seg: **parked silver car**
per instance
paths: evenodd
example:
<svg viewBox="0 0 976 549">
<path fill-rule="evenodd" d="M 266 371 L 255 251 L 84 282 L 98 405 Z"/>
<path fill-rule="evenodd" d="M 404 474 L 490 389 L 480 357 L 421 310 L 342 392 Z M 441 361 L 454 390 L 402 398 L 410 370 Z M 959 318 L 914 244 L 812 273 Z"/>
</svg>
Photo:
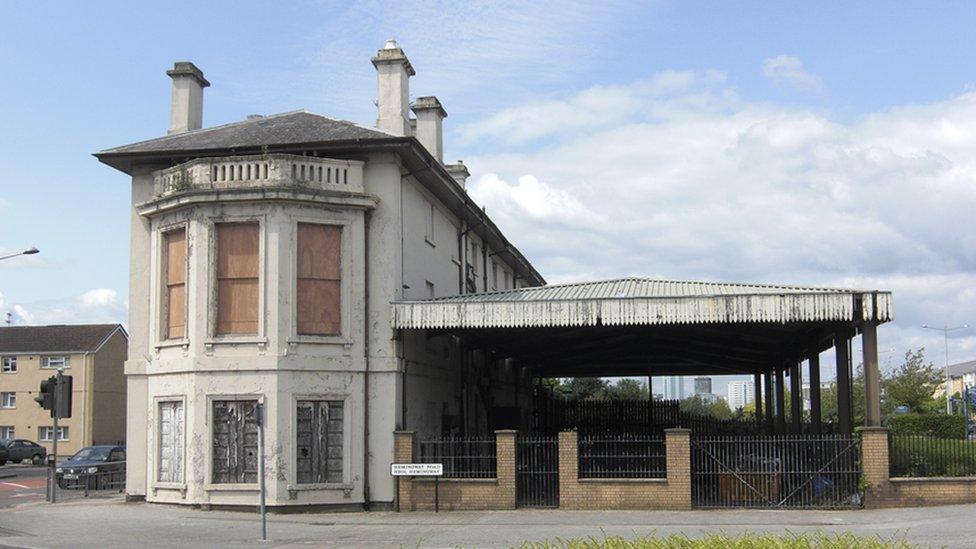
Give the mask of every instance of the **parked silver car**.
<svg viewBox="0 0 976 549">
<path fill-rule="evenodd" d="M 46 456 L 47 450 L 35 442 L 24 439 L 0 439 L 0 445 L 6 452 L 0 452 L 0 465 L 4 465 L 6 461 L 18 463 L 28 460 L 35 465 L 42 465 Z"/>
</svg>

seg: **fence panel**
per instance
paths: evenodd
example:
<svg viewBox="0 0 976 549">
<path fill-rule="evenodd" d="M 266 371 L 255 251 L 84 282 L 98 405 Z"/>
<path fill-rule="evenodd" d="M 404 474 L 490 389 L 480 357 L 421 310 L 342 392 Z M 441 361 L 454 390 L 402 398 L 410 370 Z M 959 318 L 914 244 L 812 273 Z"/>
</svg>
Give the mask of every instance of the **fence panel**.
<svg viewBox="0 0 976 549">
<path fill-rule="evenodd" d="M 859 438 L 851 435 L 785 435 L 777 436 L 696 437 L 692 439 L 692 503 L 699 508 L 745 507 L 750 508 L 835 508 L 860 506 L 861 498 L 858 486 L 860 477 Z"/>
<path fill-rule="evenodd" d="M 889 435 L 889 464 L 891 477 L 961 477 L 976 476 L 976 441 L 908 435 Z"/>
<path fill-rule="evenodd" d="M 489 437 L 448 437 L 419 440 L 419 463 L 442 463 L 444 470 L 443 478 L 496 478 L 496 443 L 495 436 Z"/>
<path fill-rule="evenodd" d="M 610 438 L 585 436 L 579 438 L 578 446 L 579 478 L 607 479 L 612 478 L 667 478 L 665 438 L 661 436 L 614 437 Z"/>
</svg>

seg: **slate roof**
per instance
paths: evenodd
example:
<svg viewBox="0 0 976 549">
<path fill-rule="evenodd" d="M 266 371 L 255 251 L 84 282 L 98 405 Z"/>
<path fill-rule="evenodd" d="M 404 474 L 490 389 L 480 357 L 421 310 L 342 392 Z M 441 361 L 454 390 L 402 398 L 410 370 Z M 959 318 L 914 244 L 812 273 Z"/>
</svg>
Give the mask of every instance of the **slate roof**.
<svg viewBox="0 0 976 549">
<path fill-rule="evenodd" d="M 83 325 L 10 326 L 0 328 L 0 354 L 14 353 L 81 352 L 94 351 L 114 331 L 120 328 L 121 324 L 89 324 Z"/>
<path fill-rule="evenodd" d="M 396 136 L 373 128 L 369 128 L 347 121 L 332 118 L 304 111 L 295 111 L 268 116 L 251 118 L 243 121 L 171 135 L 112 148 L 95 153 L 97 157 L 135 154 L 254 148 L 264 146 L 383 139 L 388 139 Z"/>
</svg>

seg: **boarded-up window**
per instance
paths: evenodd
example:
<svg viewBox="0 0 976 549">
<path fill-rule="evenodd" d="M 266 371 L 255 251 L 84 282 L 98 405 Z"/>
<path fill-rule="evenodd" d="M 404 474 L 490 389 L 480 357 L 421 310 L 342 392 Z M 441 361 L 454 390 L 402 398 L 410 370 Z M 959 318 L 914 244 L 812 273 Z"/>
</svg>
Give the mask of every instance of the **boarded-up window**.
<svg viewBox="0 0 976 549">
<path fill-rule="evenodd" d="M 159 402 L 159 462 L 158 481 L 163 482 L 183 482 L 183 446 L 184 420 L 183 403 L 179 401 Z"/>
<path fill-rule="evenodd" d="M 257 400 L 236 400 L 234 401 L 214 401 L 212 414 L 213 470 L 212 482 L 216 484 L 225 483 L 257 483 L 258 424 L 255 412 Z"/>
<path fill-rule="evenodd" d="M 216 226 L 217 242 L 217 314 L 216 331 L 217 335 L 232 334 L 258 334 L 259 257 L 259 227 L 257 223 L 223 223 Z"/>
<path fill-rule="evenodd" d="M 165 339 L 178 339 L 186 336 L 186 301 L 187 241 L 185 228 L 166 232 L 163 236 L 164 245 L 163 270 L 165 288 L 164 305 L 165 309 L 164 320 Z"/>
<path fill-rule="evenodd" d="M 341 226 L 299 223 L 297 241 L 297 329 L 299 334 L 314 335 L 335 335 L 340 333 L 341 243 Z"/>
<path fill-rule="evenodd" d="M 301 484 L 330 483 L 341 483 L 343 479 L 343 401 L 320 401 L 304 400 L 297 403 L 297 482 Z"/>
</svg>

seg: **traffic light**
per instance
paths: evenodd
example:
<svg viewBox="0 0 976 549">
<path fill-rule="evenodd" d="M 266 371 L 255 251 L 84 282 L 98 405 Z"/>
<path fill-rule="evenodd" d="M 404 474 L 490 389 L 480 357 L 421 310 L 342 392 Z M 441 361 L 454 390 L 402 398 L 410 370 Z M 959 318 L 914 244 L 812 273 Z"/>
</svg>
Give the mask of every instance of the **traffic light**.
<svg viewBox="0 0 976 549">
<path fill-rule="evenodd" d="M 57 414 L 58 418 L 70 418 L 72 411 L 72 394 L 73 380 L 72 376 L 61 376 L 61 381 L 59 385 L 57 376 L 53 376 L 49 378 L 41 381 L 39 393 L 34 399 L 43 409 L 50 410 L 50 414 L 52 418 Z"/>
<path fill-rule="evenodd" d="M 59 397 L 56 401 L 60 410 L 59 417 L 60 419 L 71 418 L 72 414 L 72 395 L 73 377 L 69 375 L 61 376 L 61 382 L 58 388 L 59 392 Z"/>
<path fill-rule="evenodd" d="M 53 410 L 54 404 L 54 393 L 56 382 L 56 377 L 52 376 L 46 380 L 41 380 L 39 394 L 34 399 L 44 410 Z"/>
</svg>

